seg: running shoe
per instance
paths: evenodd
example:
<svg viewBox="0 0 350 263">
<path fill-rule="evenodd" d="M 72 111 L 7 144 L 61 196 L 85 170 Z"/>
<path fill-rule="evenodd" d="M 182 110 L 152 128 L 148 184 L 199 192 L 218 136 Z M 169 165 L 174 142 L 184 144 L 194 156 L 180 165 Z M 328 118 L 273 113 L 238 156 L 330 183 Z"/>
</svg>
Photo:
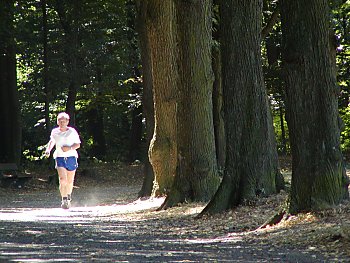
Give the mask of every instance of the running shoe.
<svg viewBox="0 0 350 263">
<path fill-rule="evenodd" d="M 69 209 L 70 207 L 70 201 L 67 199 L 63 199 L 61 204 L 61 208 L 65 209 Z"/>
</svg>

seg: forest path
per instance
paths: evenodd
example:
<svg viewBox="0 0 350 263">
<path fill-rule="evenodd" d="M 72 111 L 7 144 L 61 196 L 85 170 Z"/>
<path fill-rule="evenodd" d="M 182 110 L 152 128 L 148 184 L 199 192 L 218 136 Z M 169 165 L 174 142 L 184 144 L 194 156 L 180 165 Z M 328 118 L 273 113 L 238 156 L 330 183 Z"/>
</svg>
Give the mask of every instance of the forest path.
<svg viewBox="0 0 350 263">
<path fill-rule="evenodd" d="M 0 188 L 0 262 L 301 262 L 350 262 L 349 237 L 346 233 L 350 228 L 350 202 L 319 215 L 308 214 L 292 217 L 279 225 L 265 229 L 258 229 L 267 219 L 274 215 L 287 198 L 287 192 L 259 199 L 253 205 L 243 206 L 211 217 L 195 218 L 203 210 L 205 203 L 189 203 L 163 211 L 155 211 L 165 199 L 157 198 L 145 200 L 136 200 L 143 181 L 143 165 L 124 165 L 117 163 L 102 163 L 86 165 L 83 162 L 77 173 L 73 195 L 72 209 L 61 210 L 59 193 L 56 185 L 48 182 L 47 178 L 53 178 L 56 174 L 56 170 L 39 167 L 25 171 L 33 177 L 24 187 Z"/>
<path fill-rule="evenodd" d="M 263 244 L 246 239 L 244 234 L 219 235 L 213 229 L 206 231 L 196 231 L 199 227 L 194 217 L 204 207 L 199 205 L 190 207 L 182 214 L 165 211 L 153 212 L 162 203 L 163 199 L 139 200 L 133 202 L 133 198 L 137 195 L 140 185 L 131 186 L 97 185 L 75 189 L 72 209 L 66 210 L 59 208 L 58 190 L 44 189 L 34 191 L 18 190 L 10 190 L 5 195 L 2 189 L 0 211 L 0 262 L 7 262 L 183 262 L 329 262 L 323 256 L 313 251 L 302 251 L 295 249 L 271 246 L 267 243 Z"/>
</svg>

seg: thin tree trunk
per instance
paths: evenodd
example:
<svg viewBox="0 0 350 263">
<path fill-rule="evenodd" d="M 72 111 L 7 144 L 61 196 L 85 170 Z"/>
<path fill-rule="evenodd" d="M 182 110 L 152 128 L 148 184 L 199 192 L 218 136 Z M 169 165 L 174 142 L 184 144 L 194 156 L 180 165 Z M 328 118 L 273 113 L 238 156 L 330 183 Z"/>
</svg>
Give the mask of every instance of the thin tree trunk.
<svg viewBox="0 0 350 263">
<path fill-rule="evenodd" d="M 42 16 L 42 27 L 43 27 L 42 31 L 43 51 L 43 82 L 45 97 L 45 107 L 44 105 L 45 113 L 45 122 L 46 126 L 45 126 L 47 134 L 49 135 L 51 131 L 51 127 L 49 113 L 50 115 L 50 109 L 51 93 L 49 88 L 48 71 L 48 39 L 47 18 L 47 4 L 46 0 L 41 0 Z"/>
<path fill-rule="evenodd" d="M 79 8 L 78 1 L 76 0 L 73 5 L 73 14 L 74 20 L 71 21 L 71 26 L 66 32 L 66 48 L 68 56 L 69 64 L 68 64 L 70 76 L 70 82 L 68 90 L 68 94 L 66 104 L 66 110 L 70 117 L 70 125 L 75 125 L 75 106 L 77 94 L 78 86 L 79 86 L 80 72 L 78 69 L 78 57 L 77 59 L 79 46 L 78 39 L 78 26 Z"/>
<path fill-rule="evenodd" d="M 286 118 L 288 123 L 292 153 L 292 180 L 290 204 L 289 209 L 291 213 L 322 209 L 338 204 L 349 195 L 343 168 L 343 162 L 340 147 L 340 131 L 338 121 L 338 112 L 337 97 L 339 92 L 336 82 L 332 58 L 330 52 L 329 30 L 330 24 L 328 1 L 324 0 L 310 0 L 306 1 L 298 0 L 291 1 L 283 0 L 281 4 L 281 12 L 283 39 L 282 49 L 286 91 Z"/>
<path fill-rule="evenodd" d="M 213 92 L 213 117 L 214 123 L 215 143 L 216 155 L 218 166 L 220 173 L 224 170 L 226 157 L 226 143 L 224 121 L 223 99 L 222 76 L 222 70 L 221 51 L 218 43 L 220 43 L 220 27 L 219 23 L 220 19 L 219 0 L 214 0 L 213 3 L 214 8 L 213 15 L 214 19 L 213 26 L 213 36 L 214 44 L 212 47 L 212 66 L 214 75 Z"/>
<path fill-rule="evenodd" d="M 284 155 L 285 155 L 287 151 L 286 139 L 286 135 L 284 121 L 284 112 L 282 106 L 283 103 L 281 101 L 279 104 L 279 115 L 280 119 L 281 133 L 282 153 Z"/>
<path fill-rule="evenodd" d="M 220 50 L 216 48 L 213 48 L 213 68 L 215 79 L 213 86 L 213 114 L 214 126 L 215 140 L 216 156 L 219 169 L 221 171 L 225 168 L 226 151 L 226 143 L 224 122 L 223 105 L 223 93 L 222 86 L 221 63 L 221 57 Z"/>
<path fill-rule="evenodd" d="M 132 76 L 130 76 L 136 80 L 132 84 L 132 90 L 131 92 L 135 98 L 139 97 L 141 96 L 142 86 L 138 80 L 141 78 L 141 74 L 139 68 L 140 61 L 138 53 L 138 48 L 135 41 L 136 36 L 135 31 L 135 0 L 129 0 L 126 2 L 127 22 L 128 29 L 127 32 L 127 37 L 129 41 L 130 45 L 129 61 L 131 65 L 132 69 Z M 131 123 L 130 132 L 128 160 L 130 163 L 140 158 L 141 145 L 143 128 L 142 123 L 142 106 L 137 104 L 132 110 L 131 115 Z"/>
<path fill-rule="evenodd" d="M 81 1 L 77 0 L 70 3 L 60 0 L 56 0 L 56 10 L 58 14 L 60 19 L 61 25 L 65 33 L 65 54 L 66 58 L 65 59 L 67 67 L 67 71 L 69 74 L 69 82 L 68 91 L 66 105 L 66 111 L 70 116 L 70 125 L 75 126 L 75 106 L 78 88 L 80 84 L 80 71 L 78 68 L 79 37 L 79 18 L 81 10 Z M 69 11 L 67 7 L 68 5 L 72 5 Z M 69 14 L 67 13 L 72 12 Z"/>
<path fill-rule="evenodd" d="M 136 159 L 140 159 L 141 155 L 141 145 L 143 128 L 142 121 L 142 107 L 143 106 L 139 105 L 132 110 L 131 117 L 130 137 L 129 140 L 128 161 L 131 162 L 135 161 Z M 137 82 L 139 83 L 133 83 L 132 94 L 136 94 L 134 95 L 139 96 L 141 95 L 141 83 Z M 139 79 L 142 76 L 138 76 Z"/>
<path fill-rule="evenodd" d="M 153 135 L 154 129 L 154 115 L 153 96 L 152 73 L 151 60 L 149 46 L 146 29 L 145 12 L 147 9 L 147 1 L 139 0 L 137 3 L 137 25 L 136 27 L 139 34 L 139 39 L 141 54 L 142 65 L 143 87 L 142 106 L 143 104 L 143 114 L 145 118 L 146 140 L 146 144 L 148 148 L 149 146 Z M 152 166 L 147 155 L 146 161 L 145 159 L 144 164 L 144 178 L 141 190 L 139 192 L 138 197 L 147 197 L 151 196 L 153 187 L 154 175 Z"/>
<path fill-rule="evenodd" d="M 93 141 L 93 145 L 91 147 L 91 151 L 93 155 L 99 159 L 103 159 L 106 154 L 106 144 L 104 122 L 104 109 L 103 104 L 101 101 L 102 93 L 100 87 L 103 81 L 102 76 L 101 65 L 97 60 L 96 65 L 96 79 L 98 84 L 96 88 L 97 88 L 97 93 L 94 99 L 89 105 L 87 112 L 86 111 L 88 133 L 92 136 Z"/>
</svg>

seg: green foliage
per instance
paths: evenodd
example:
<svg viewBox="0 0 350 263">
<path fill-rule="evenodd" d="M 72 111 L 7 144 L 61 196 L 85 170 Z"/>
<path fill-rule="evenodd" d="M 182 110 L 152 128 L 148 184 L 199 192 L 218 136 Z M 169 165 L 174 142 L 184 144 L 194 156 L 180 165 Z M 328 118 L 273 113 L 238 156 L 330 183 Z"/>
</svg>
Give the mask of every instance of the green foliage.
<svg viewBox="0 0 350 263">
<path fill-rule="evenodd" d="M 91 109 L 97 109 L 103 113 L 103 127 L 107 148 L 106 159 L 123 159 L 127 150 L 130 133 L 131 113 L 134 108 L 141 105 L 140 94 L 132 94 L 132 85 L 136 81 L 133 69 L 140 67 L 130 55 L 137 42 L 137 35 L 130 26 L 127 15 L 134 10 L 126 8 L 126 0 L 88 0 L 83 2 L 79 13 L 74 17 L 69 18 L 77 24 L 79 45 L 77 51 L 78 74 L 74 77 L 79 84 L 77 92 L 76 109 L 77 107 L 76 124 L 84 144 L 80 152 L 86 158 L 94 157 L 92 152 L 96 142 L 89 128 Z M 29 160 L 37 160 L 41 158 L 42 148 L 48 140 L 49 133 L 45 119 L 45 95 L 43 76 L 43 28 L 41 0 L 15 1 L 15 35 L 17 50 L 17 73 L 23 124 L 23 150 L 25 158 Z M 56 1 L 47 1 L 48 45 L 48 88 L 50 92 L 50 111 L 51 125 L 56 125 L 55 118 L 57 112 L 65 110 L 68 87 L 71 81 L 68 63 L 70 47 L 65 38 L 65 32 L 57 12 Z M 288 130 L 285 119 L 284 87 L 281 78 L 281 38 L 280 21 L 277 21 L 272 30 L 262 42 L 262 61 L 267 94 L 269 94 L 279 152 L 289 151 Z M 336 37 L 337 55 L 337 81 L 340 88 L 339 104 L 340 112 L 345 128 L 342 134 L 342 150 L 350 152 L 350 118 L 349 114 L 350 84 L 350 2 L 342 0 L 329 1 L 332 12 L 332 27 Z M 263 2 L 263 26 L 266 25 L 278 2 L 273 0 Z M 219 10 L 214 6 L 215 14 L 213 21 L 215 26 L 214 38 L 218 40 L 220 18 L 218 14 Z M 71 15 L 73 1 L 62 0 L 66 15 Z M 285 127 L 285 136 L 282 136 L 282 127 Z M 283 119 L 281 123 L 281 111 Z"/>
<path fill-rule="evenodd" d="M 106 142 L 108 159 L 119 159 L 126 153 L 130 132 L 130 109 L 136 105 L 140 104 L 140 98 L 131 95 L 131 84 L 125 81 L 133 77 L 132 66 L 129 57 L 131 48 L 129 43 L 130 31 L 136 43 L 136 34 L 127 28 L 127 14 L 125 8 L 126 0 L 88 0 L 83 3 L 75 17 L 72 15 L 73 1 L 60 1 L 64 9 L 65 22 L 72 22 L 77 27 L 79 46 L 77 50 L 77 60 L 78 70 L 74 80 L 80 84 L 77 91 L 76 108 L 76 126 L 82 138 L 83 146 L 80 151 L 82 157 L 91 158 L 92 148 L 95 143 L 89 127 L 89 112 L 94 108 L 98 108 L 103 114 L 103 126 Z M 31 0 L 27 1 L 17 1 L 16 6 L 15 20 L 17 47 L 18 83 L 23 122 L 23 148 L 24 158 L 31 160 L 39 160 L 44 146 L 49 139 L 49 132 L 44 117 L 45 112 L 44 108 L 46 96 L 44 88 L 43 73 L 43 36 L 42 29 L 43 21 L 41 1 Z M 68 88 L 72 80 L 69 65 L 70 54 L 71 48 L 66 38 L 66 32 L 57 8 L 55 1 L 47 1 L 48 49 L 48 87 L 50 99 L 50 111 L 51 125 L 56 126 L 56 113 L 65 110 Z"/>
<path fill-rule="evenodd" d="M 340 109 L 347 108 L 350 96 L 350 1 L 334 1 L 333 5 L 332 14 L 332 22 L 334 30 L 337 49 L 337 80 L 341 91 L 340 94 Z"/>
<path fill-rule="evenodd" d="M 337 52 L 337 81 L 340 89 L 339 104 L 339 110 L 343 123 L 343 130 L 341 134 L 341 146 L 342 150 L 346 153 L 350 153 L 350 108 L 349 104 L 350 100 L 350 1 L 332 1 L 331 5 L 332 9 L 332 22 L 336 38 Z"/>
<path fill-rule="evenodd" d="M 287 123 L 285 119 L 285 114 L 284 116 L 283 108 L 276 107 L 272 109 L 273 116 L 274 128 L 275 130 L 277 146 L 278 153 L 283 154 L 290 154 L 291 152 L 289 140 L 289 135 Z M 281 109 L 282 111 L 282 120 L 281 117 Z M 283 132 L 282 132 L 284 129 L 284 135 Z"/>
<path fill-rule="evenodd" d="M 278 151 L 280 153 L 290 153 L 290 149 L 288 131 L 287 123 L 285 119 L 285 104 L 284 85 L 281 76 L 281 26 L 280 21 L 277 21 L 268 35 L 262 42 L 262 52 L 263 68 L 265 84 L 269 97 L 272 113 Z M 272 14 L 276 8 L 277 2 L 275 1 L 264 1 L 264 7 L 263 18 L 264 26 L 267 24 Z"/>
<path fill-rule="evenodd" d="M 344 127 L 342 132 L 341 133 L 341 147 L 344 152 L 349 153 L 350 147 L 350 105 L 349 105 L 345 108 L 340 110 L 340 114 L 344 125 L 342 126 Z"/>
</svg>

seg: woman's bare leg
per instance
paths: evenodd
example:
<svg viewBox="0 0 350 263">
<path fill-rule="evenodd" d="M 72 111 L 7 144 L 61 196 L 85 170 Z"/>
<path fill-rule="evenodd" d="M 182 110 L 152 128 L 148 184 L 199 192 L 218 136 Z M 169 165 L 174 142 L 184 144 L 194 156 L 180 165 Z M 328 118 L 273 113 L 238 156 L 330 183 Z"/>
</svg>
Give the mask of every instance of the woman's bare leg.
<svg viewBox="0 0 350 263">
<path fill-rule="evenodd" d="M 72 170 L 74 171 L 67 171 L 67 194 L 70 195 L 72 194 L 74 183 L 74 181 L 76 170 Z"/>
<path fill-rule="evenodd" d="M 57 167 L 57 171 L 59 176 L 59 190 L 62 198 L 67 196 L 69 188 L 68 187 L 68 172 L 65 168 L 61 167 Z"/>
</svg>

